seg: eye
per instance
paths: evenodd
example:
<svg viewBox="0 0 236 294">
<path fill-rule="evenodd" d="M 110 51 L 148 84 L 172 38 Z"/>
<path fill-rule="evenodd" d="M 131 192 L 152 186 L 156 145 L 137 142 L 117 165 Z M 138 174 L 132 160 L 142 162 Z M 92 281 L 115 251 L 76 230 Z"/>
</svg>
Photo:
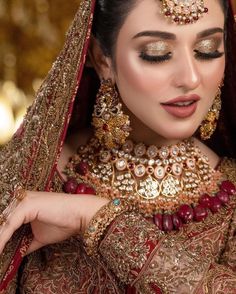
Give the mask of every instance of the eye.
<svg viewBox="0 0 236 294">
<path fill-rule="evenodd" d="M 196 44 L 195 51 L 194 49 L 195 54 L 195 58 L 202 60 L 209 60 L 219 58 L 223 56 L 225 52 L 221 52 L 220 53 L 219 48 L 222 42 L 222 39 L 216 38 L 217 39 L 213 38 L 209 39 L 203 40 Z"/>
<path fill-rule="evenodd" d="M 166 54 L 162 55 L 149 55 L 144 52 L 140 52 L 140 53 L 139 57 L 143 60 L 151 63 L 159 63 L 164 62 L 171 59 L 172 55 L 171 51 Z"/>
<path fill-rule="evenodd" d="M 140 58 L 145 61 L 152 63 L 158 63 L 163 62 L 169 60 L 172 56 L 171 50 L 171 46 L 166 42 L 162 41 L 158 41 L 156 42 L 151 43 L 147 44 L 144 48 L 143 47 L 139 55 Z"/>
<path fill-rule="evenodd" d="M 209 60 L 219 58 L 223 56 L 224 54 L 224 52 L 220 52 L 217 50 L 213 52 L 207 53 L 201 52 L 197 50 L 194 50 L 195 54 L 195 58 L 197 59 L 204 60 Z"/>
</svg>

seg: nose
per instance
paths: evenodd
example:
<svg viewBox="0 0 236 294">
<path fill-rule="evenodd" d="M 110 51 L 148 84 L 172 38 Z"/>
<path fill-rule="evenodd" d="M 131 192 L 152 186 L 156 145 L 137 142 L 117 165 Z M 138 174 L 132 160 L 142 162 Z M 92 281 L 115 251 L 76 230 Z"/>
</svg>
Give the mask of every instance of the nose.
<svg viewBox="0 0 236 294">
<path fill-rule="evenodd" d="M 176 67 L 175 77 L 174 78 L 175 82 L 175 86 L 179 88 L 183 88 L 185 92 L 192 90 L 197 88 L 200 83 L 201 79 L 201 77 L 198 66 L 197 61 L 194 56 L 193 53 L 186 50 L 183 55 L 179 56 L 178 64 Z"/>
</svg>

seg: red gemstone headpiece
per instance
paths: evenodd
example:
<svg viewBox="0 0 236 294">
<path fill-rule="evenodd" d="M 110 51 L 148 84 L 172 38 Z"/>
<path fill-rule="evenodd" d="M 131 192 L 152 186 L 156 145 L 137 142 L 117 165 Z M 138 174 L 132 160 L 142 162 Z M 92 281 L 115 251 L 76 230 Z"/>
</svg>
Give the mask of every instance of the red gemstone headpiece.
<svg viewBox="0 0 236 294">
<path fill-rule="evenodd" d="M 205 8 L 204 0 L 160 0 L 162 3 L 162 11 L 165 16 L 171 19 L 174 23 L 179 24 L 187 24 L 195 22 L 201 17 L 203 16 L 203 14 L 208 12 L 208 8 L 206 6 Z"/>
</svg>

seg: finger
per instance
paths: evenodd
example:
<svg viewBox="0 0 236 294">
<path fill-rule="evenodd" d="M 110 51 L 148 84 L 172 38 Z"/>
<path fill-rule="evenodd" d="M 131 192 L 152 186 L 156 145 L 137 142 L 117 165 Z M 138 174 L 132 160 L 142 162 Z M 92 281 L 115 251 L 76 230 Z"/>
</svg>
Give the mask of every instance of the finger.
<svg viewBox="0 0 236 294">
<path fill-rule="evenodd" d="M 26 255 L 27 255 L 43 247 L 45 244 L 44 244 L 40 242 L 35 239 L 34 238 L 30 245 L 26 253 Z"/>
<path fill-rule="evenodd" d="M 24 199 L 26 198 L 27 194 L 26 190 L 23 189 L 19 187 L 14 191 L 14 195 L 13 199 L 6 209 L 3 212 L 1 216 L 2 217 L 2 221 L 0 224 L 0 255 L 8 241 L 16 230 L 23 224 L 25 219 L 24 215 L 23 210 L 20 206 Z"/>
<path fill-rule="evenodd" d="M 26 214 L 24 206 L 20 204 L 20 205 L 17 206 L 14 211 L 11 212 L 6 221 L 1 227 L 0 234 L 0 254 L 1 254 L 6 244 L 10 239 L 15 231 L 22 225 L 25 223 L 25 218 Z"/>
</svg>

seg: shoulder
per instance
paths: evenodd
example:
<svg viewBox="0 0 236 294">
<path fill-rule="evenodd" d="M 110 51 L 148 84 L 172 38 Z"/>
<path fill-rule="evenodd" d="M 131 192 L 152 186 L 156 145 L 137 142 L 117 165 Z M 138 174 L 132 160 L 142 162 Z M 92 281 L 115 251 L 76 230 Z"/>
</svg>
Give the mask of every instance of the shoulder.
<svg viewBox="0 0 236 294">
<path fill-rule="evenodd" d="M 195 139 L 195 144 L 199 147 L 203 154 L 204 154 L 209 158 L 210 164 L 212 167 L 212 168 L 216 169 L 226 175 L 228 179 L 235 183 L 236 183 L 236 159 L 228 158 L 227 157 L 221 158 L 211 149 L 203 143 L 197 139 Z"/>
<path fill-rule="evenodd" d="M 194 144 L 201 150 L 202 154 L 204 154 L 209 160 L 210 166 L 214 169 L 216 169 L 219 164 L 220 160 L 220 158 L 215 152 L 202 142 L 199 140 L 195 138 L 194 139 Z"/>
<path fill-rule="evenodd" d="M 236 184 L 236 159 L 226 158 L 222 158 L 219 164 L 218 169 L 220 171 L 227 176 L 229 180 Z"/>
</svg>

